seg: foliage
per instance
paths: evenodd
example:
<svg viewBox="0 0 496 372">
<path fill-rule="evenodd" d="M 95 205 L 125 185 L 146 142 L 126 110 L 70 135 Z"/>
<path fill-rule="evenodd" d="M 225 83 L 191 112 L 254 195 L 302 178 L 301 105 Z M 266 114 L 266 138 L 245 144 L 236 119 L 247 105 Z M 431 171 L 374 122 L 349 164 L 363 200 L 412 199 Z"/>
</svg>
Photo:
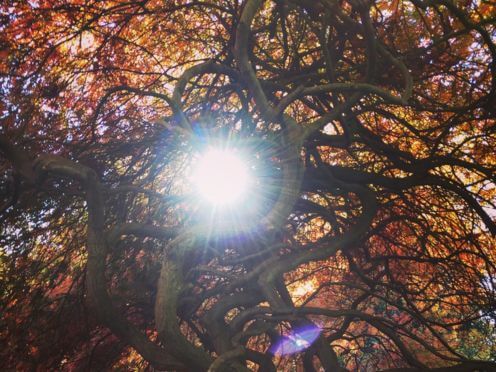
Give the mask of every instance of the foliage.
<svg viewBox="0 0 496 372">
<path fill-rule="evenodd" d="M 485 0 L 323 0 L 115 1 L 9 0 L 0 4 L 0 120 L 1 222 L 0 247 L 2 370 L 78 369 L 239 370 L 367 370 L 447 368 L 490 370 L 495 369 L 496 197 L 496 5 Z M 244 153 L 257 177 L 257 188 L 246 204 L 225 212 L 208 210 L 193 194 L 186 176 L 197 154 L 214 143 L 223 143 Z M 295 340 L 294 331 L 316 326 L 321 330 L 315 342 L 290 356 L 272 352 L 280 340 Z"/>
</svg>

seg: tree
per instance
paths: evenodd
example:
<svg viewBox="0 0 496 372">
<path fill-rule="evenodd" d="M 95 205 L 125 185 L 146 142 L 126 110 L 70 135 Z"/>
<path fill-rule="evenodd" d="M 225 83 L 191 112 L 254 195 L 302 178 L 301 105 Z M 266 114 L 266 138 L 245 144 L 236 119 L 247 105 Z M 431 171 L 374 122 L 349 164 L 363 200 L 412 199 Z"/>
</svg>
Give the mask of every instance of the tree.
<svg viewBox="0 0 496 372">
<path fill-rule="evenodd" d="M 496 55 L 496 7 L 490 1 L 418 0 L 381 1 L 349 0 L 90 1 L 35 0 L 0 4 L 1 164 L 1 324 L 3 369 L 102 369 L 111 368 L 203 371 L 246 370 L 423 370 L 429 368 L 458 371 L 494 370 L 496 356 L 495 319 L 495 283 Z M 243 151 L 259 177 L 246 205 L 213 214 L 193 196 L 186 175 L 196 153 L 216 142 Z"/>
</svg>

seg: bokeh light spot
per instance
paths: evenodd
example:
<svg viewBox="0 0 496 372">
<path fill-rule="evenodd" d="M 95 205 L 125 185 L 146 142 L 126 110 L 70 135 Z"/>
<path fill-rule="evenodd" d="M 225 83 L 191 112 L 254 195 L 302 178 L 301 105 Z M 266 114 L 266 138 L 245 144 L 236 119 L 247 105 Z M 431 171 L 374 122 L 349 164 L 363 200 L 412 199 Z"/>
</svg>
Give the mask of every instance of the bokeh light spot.
<svg viewBox="0 0 496 372">
<path fill-rule="evenodd" d="M 274 344 L 272 346 L 269 351 L 274 355 L 289 355 L 300 352 L 306 349 L 311 346 L 313 342 L 317 339 L 320 334 L 321 329 L 313 325 L 309 326 L 295 329 L 288 335 L 282 336 L 280 340 Z"/>
</svg>

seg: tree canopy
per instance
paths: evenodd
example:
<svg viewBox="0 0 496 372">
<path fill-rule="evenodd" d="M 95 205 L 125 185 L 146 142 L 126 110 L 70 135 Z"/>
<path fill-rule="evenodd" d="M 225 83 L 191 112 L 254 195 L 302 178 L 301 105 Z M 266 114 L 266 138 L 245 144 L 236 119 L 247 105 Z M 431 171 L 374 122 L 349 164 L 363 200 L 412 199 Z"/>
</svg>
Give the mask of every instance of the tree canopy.
<svg viewBox="0 0 496 372">
<path fill-rule="evenodd" d="M 216 1 L 176 0 L 8 0 L 0 4 L 0 250 L 1 370 L 92 370 L 115 369 L 194 371 L 441 370 L 452 371 L 495 370 L 496 357 L 496 4 L 486 0 L 220 0 Z M 204 150 L 215 145 L 242 153 L 255 179 L 243 202 L 223 210 L 201 203 L 187 175 Z"/>
</svg>

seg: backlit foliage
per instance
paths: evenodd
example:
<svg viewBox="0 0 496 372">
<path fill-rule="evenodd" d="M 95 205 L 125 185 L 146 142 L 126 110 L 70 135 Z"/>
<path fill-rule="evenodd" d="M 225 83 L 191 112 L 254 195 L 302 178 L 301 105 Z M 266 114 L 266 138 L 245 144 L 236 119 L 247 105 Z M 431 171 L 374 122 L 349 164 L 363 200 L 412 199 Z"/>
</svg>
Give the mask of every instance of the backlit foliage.
<svg viewBox="0 0 496 372">
<path fill-rule="evenodd" d="M 423 369 L 442 367 L 468 371 L 496 369 L 496 219 L 496 5 L 485 0 L 232 0 L 206 1 L 8 0 L 0 3 L 0 294 L 1 370 L 243 370 L 278 371 Z M 192 194 L 187 175 L 193 159 L 209 145 L 227 144 L 245 153 L 258 185 L 246 203 L 223 213 L 207 210 Z M 288 356 L 270 352 L 277 343 L 296 337 L 295 330 L 317 326 L 321 333 L 312 345 Z"/>
</svg>

